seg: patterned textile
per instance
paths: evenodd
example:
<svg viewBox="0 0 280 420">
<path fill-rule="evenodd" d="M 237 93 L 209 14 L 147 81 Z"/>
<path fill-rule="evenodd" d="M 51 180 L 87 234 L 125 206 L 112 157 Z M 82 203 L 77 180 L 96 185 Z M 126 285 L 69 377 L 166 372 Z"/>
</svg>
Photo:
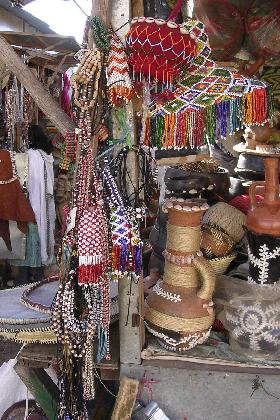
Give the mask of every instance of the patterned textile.
<svg viewBox="0 0 280 420">
<path fill-rule="evenodd" d="M 109 224 L 110 238 L 112 243 L 111 264 L 112 276 L 113 280 L 118 280 L 123 274 L 132 273 L 138 277 L 141 273 L 142 249 L 142 242 L 140 236 L 139 227 L 135 210 L 132 208 L 126 208 L 120 194 L 115 180 L 110 172 L 109 166 L 105 166 L 102 172 L 104 186 L 107 191 L 105 198 L 109 208 Z"/>
<path fill-rule="evenodd" d="M 172 148 L 179 149 L 185 147 L 198 147 L 208 140 L 211 144 L 220 137 L 225 138 L 227 134 L 232 133 L 240 129 L 245 125 L 263 124 L 272 114 L 273 108 L 270 88 L 262 81 L 247 78 L 226 68 L 207 68 L 203 67 L 192 73 L 176 85 L 172 99 L 165 99 L 162 95 L 159 99 L 156 94 L 150 105 L 146 116 L 145 129 L 142 135 L 142 143 L 146 146 L 159 148 Z"/>
<path fill-rule="evenodd" d="M 263 285 L 261 286 L 275 284 L 280 281 L 279 269 L 280 259 L 280 238 L 264 234 L 259 234 L 249 231 L 247 232 L 248 246 L 249 268 L 248 282 Z"/>
<path fill-rule="evenodd" d="M 28 223 L 28 232 L 26 236 L 26 240 L 25 259 L 15 259 L 10 262 L 11 265 L 16 266 L 38 267 L 42 267 L 42 262 L 40 248 L 40 240 L 38 232 L 38 228 L 36 224 Z"/>
</svg>

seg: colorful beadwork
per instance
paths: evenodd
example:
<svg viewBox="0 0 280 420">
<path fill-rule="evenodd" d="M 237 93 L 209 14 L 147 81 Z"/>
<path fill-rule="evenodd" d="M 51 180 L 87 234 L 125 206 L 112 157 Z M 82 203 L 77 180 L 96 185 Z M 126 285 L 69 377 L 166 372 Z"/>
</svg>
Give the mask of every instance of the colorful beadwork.
<svg viewBox="0 0 280 420">
<path fill-rule="evenodd" d="M 141 274 L 141 263 L 142 243 L 140 236 L 139 227 L 135 210 L 131 208 L 125 208 L 123 201 L 119 192 L 115 181 L 107 165 L 103 170 L 103 175 L 104 185 L 107 191 L 107 194 L 105 198 L 109 207 L 109 226 L 111 243 L 112 243 L 110 268 L 113 280 L 119 280 L 122 275 L 129 273 L 138 276 Z"/>
<path fill-rule="evenodd" d="M 151 18 L 140 17 L 132 20 L 131 28 L 126 36 L 126 41 L 129 57 L 129 62 L 132 67 L 134 79 L 142 81 L 143 76 L 149 82 L 154 81 L 163 83 L 170 87 L 188 68 L 188 71 L 193 71 L 199 66 L 203 65 L 209 67 L 213 67 L 214 63 L 208 58 L 211 52 L 208 42 L 208 38 L 204 31 L 204 24 L 195 20 L 190 20 L 179 25 L 174 22 Z"/>
<path fill-rule="evenodd" d="M 142 136 L 144 146 L 156 148 L 172 148 L 197 147 L 205 143 L 207 139 L 211 144 L 220 137 L 224 138 L 235 131 L 240 129 L 245 125 L 259 125 L 265 123 L 272 115 L 273 110 L 271 89 L 264 82 L 247 78 L 230 70 L 221 68 L 201 68 L 177 84 L 171 100 L 161 94 L 159 98 L 156 94 L 150 104 L 145 119 L 145 131 Z"/>
<path fill-rule="evenodd" d="M 132 98 L 133 92 L 130 78 L 128 65 L 126 55 L 122 44 L 118 37 L 113 33 L 110 43 L 110 48 L 108 56 L 107 79 L 109 102 L 114 106 L 121 106 L 126 103 Z"/>
</svg>

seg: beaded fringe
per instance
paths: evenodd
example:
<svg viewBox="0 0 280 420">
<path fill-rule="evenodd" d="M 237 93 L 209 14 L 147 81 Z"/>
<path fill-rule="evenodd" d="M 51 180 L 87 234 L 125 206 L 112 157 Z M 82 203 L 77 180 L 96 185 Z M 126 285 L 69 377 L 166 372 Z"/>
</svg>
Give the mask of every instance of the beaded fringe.
<svg viewBox="0 0 280 420">
<path fill-rule="evenodd" d="M 128 272 L 134 272 L 138 277 L 141 273 L 141 256 L 142 244 L 140 243 L 139 245 L 133 246 L 134 245 L 128 246 L 125 244 L 121 246 L 116 244 L 112 248 L 112 264 L 111 266 L 112 270 L 113 280 L 118 280 L 124 274 Z"/>
<path fill-rule="evenodd" d="M 106 269 L 106 264 L 103 257 L 95 255 L 96 256 L 79 256 L 78 281 L 78 285 L 85 284 L 94 283 L 98 283 L 101 277 L 103 276 Z"/>
<path fill-rule="evenodd" d="M 271 89 L 268 86 L 266 89 L 262 88 L 256 88 L 242 97 L 230 98 L 194 111 L 192 110 L 183 108 L 178 112 L 168 113 L 162 108 L 152 113 L 148 112 L 146 116 L 143 144 L 146 146 L 160 149 L 171 148 L 179 149 L 187 147 L 198 147 L 209 142 L 213 144 L 219 137 L 226 138 L 226 136 L 240 130 L 243 126 L 258 125 L 264 124 L 268 119 L 272 117 L 273 109 L 273 101 Z"/>
</svg>

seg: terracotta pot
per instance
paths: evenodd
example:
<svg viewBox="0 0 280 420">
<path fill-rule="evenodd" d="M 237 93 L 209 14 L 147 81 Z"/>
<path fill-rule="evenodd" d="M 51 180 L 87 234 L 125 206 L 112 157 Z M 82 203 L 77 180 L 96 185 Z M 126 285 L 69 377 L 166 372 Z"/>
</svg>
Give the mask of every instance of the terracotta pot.
<svg viewBox="0 0 280 420">
<path fill-rule="evenodd" d="M 214 313 L 212 305 L 212 296 L 215 284 L 215 275 L 208 262 L 202 257 L 197 255 L 200 243 L 200 221 L 203 210 L 185 212 L 181 210 L 173 209 L 168 209 L 169 221 L 167 228 L 167 251 L 163 281 L 158 282 L 148 297 L 145 316 L 148 330 L 157 337 L 160 343 L 166 348 L 173 351 L 180 351 L 187 350 L 205 341 L 209 334 L 214 318 Z"/>
<path fill-rule="evenodd" d="M 280 210 L 279 187 L 278 162 L 278 158 L 264 158 L 265 176 L 265 181 L 257 181 L 252 183 L 249 189 L 249 194 L 251 202 L 251 207 L 247 215 L 246 225 L 249 230 L 257 233 L 270 235 L 280 237 Z M 264 200 L 258 203 L 256 200 L 256 191 L 258 188 L 258 193 L 264 194 Z"/>
<path fill-rule="evenodd" d="M 170 209 L 169 208 L 168 217 L 169 215 L 168 220 L 171 225 L 178 226 L 186 227 L 191 226 L 199 226 L 201 218 L 204 212 L 203 210 L 197 211 L 192 211 L 187 213 L 180 210 L 178 210 L 174 208 Z M 197 206 L 196 202 L 191 202 L 187 204 L 193 206 Z"/>
</svg>

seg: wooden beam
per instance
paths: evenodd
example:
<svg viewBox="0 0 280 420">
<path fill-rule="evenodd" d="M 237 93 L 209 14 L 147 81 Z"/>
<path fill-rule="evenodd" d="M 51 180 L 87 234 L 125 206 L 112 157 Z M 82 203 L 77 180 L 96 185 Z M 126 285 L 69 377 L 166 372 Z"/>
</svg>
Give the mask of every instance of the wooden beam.
<svg viewBox="0 0 280 420">
<path fill-rule="evenodd" d="M 2 36 L 0 36 L 0 55 L 1 59 L 29 93 L 39 108 L 43 111 L 46 116 L 54 125 L 61 134 L 65 137 L 67 131 L 73 131 L 75 127 L 74 123 L 53 98 L 50 94 L 43 86 L 33 73 L 28 66 L 26 66 L 18 55 Z"/>
<path fill-rule="evenodd" d="M 141 278 L 138 283 L 136 283 L 129 276 L 123 277 L 119 283 L 119 318 L 120 340 L 120 364 L 133 364 L 137 365 L 141 364 L 141 352 L 143 345 L 143 322 L 142 307 L 143 285 L 143 279 Z"/>
<path fill-rule="evenodd" d="M 111 420 L 123 420 L 130 419 L 137 396 L 139 385 L 139 381 L 131 378 L 123 377 L 121 380 L 119 390 L 114 408 L 112 415 Z"/>
</svg>

